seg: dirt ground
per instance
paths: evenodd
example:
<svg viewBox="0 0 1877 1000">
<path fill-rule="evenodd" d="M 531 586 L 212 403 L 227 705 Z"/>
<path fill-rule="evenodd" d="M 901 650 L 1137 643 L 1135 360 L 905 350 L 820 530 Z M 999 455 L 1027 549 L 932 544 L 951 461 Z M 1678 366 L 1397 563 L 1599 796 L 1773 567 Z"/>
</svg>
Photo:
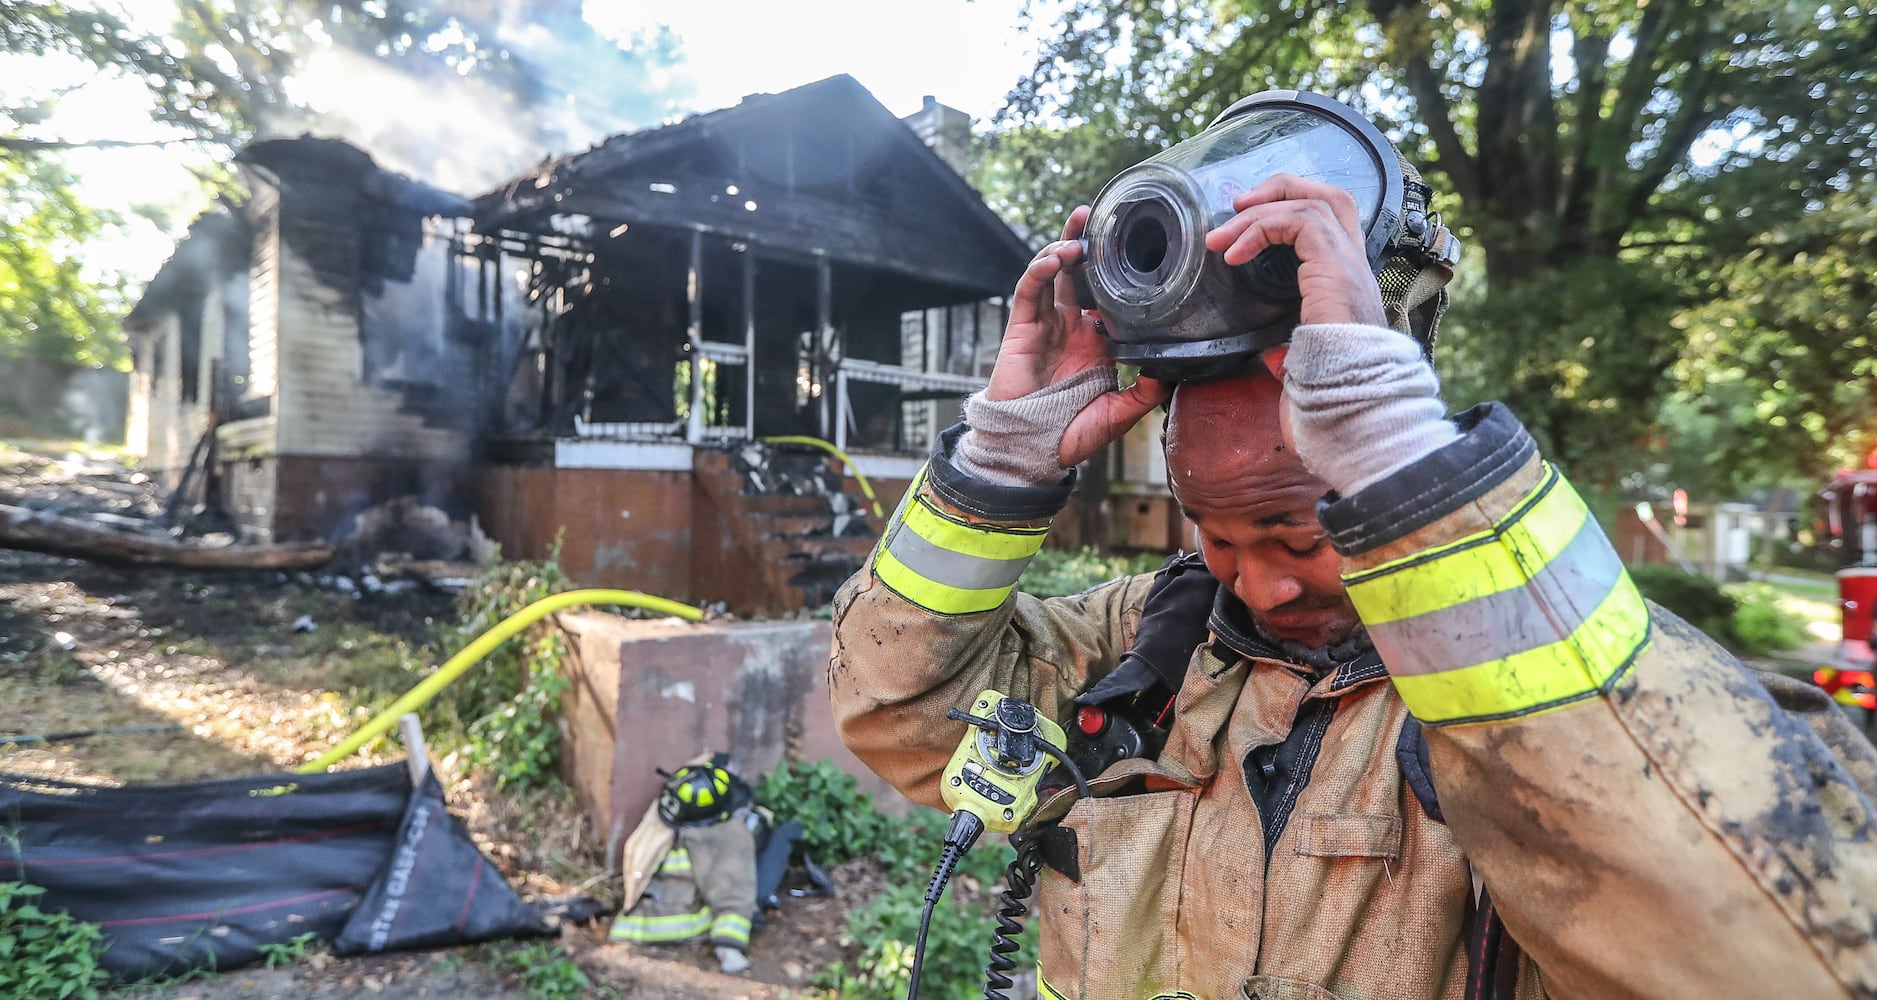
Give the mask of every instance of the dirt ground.
<svg viewBox="0 0 1877 1000">
<path fill-rule="evenodd" d="M 0 738 L 137 726 L 171 728 L 0 748 L 0 770 L 112 784 L 180 781 L 282 771 L 313 759 L 371 716 L 361 699 L 407 688 L 436 620 L 454 613 L 451 596 L 419 589 L 356 596 L 312 579 L 274 573 L 214 574 L 120 569 L 0 549 L 0 705 Z M 633 949 L 604 942 L 604 922 L 564 932 L 560 944 L 592 979 L 623 997 L 700 1000 L 814 995 L 808 982 L 823 966 L 845 957 L 840 941 L 848 907 L 863 901 L 879 877 L 862 862 L 836 869 L 836 899 L 789 897 L 752 940 L 750 971 L 724 977 L 705 946 Z M 278 969 L 249 968 L 126 995 L 180 998 L 525 997 L 506 957 L 522 946 L 502 944 L 427 954 L 341 960 L 322 956 Z M 435 762 L 452 809 L 463 818 L 477 843 L 525 897 L 617 893 L 603 872 L 599 841 L 568 794 L 501 795 L 446 755 Z M 357 764 L 401 758 L 401 747 L 381 742 Z M 303 617 L 317 628 L 295 631 Z"/>
</svg>

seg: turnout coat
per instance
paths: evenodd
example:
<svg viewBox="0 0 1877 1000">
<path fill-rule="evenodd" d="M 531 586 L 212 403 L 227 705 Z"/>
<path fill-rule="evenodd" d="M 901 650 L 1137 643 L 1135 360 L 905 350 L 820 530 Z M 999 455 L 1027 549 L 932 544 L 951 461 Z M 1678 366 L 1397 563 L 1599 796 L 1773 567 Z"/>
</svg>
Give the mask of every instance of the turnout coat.
<svg viewBox="0 0 1877 1000">
<path fill-rule="evenodd" d="M 1350 497 L 1327 497 L 1318 514 L 1345 560 L 1344 581 L 1381 655 L 1319 676 L 1292 664 L 1218 612 L 1189 664 L 1159 759 L 1122 761 L 1094 779 L 1091 800 L 1063 791 L 1038 812 L 1074 834 L 1070 861 L 1044 869 L 1039 888 L 1041 993 L 1057 998 L 1228 997 L 1275 1000 L 1490 996 L 1586 998 L 1877 996 L 1873 901 L 1877 901 L 1877 754 L 1819 692 L 1799 682 L 1748 670 L 1703 635 L 1639 596 L 1586 507 L 1506 410 L 1490 403 L 1457 417 L 1462 438 Z M 1043 600 L 1013 591 L 1072 484 L 1010 488 L 971 479 L 949 462 L 960 427 L 948 431 L 867 563 L 837 594 L 829 686 L 842 739 L 872 768 L 918 802 L 939 806 L 938 775 L 961 735 L 944 714 L 989 687 L 1027 699 L 1065 721 L 1076 693 L 1110 670 L 1134 641 L 1152 577 L 1121 579 L 1076 596 Z M 1498 918 L 1517 950 L 1493 952 L 1487 917 Z"/>
</svg>

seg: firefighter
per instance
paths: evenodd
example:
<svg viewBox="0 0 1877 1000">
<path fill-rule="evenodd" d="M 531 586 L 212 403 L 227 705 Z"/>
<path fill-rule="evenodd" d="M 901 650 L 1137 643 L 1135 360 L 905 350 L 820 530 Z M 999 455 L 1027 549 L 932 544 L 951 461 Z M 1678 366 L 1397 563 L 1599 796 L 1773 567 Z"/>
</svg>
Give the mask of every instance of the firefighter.
<svg viewBox="0 0 1877 1000">
<path fill-rule="evenodd" d="M 1876 996 L 1877 756 L 1815 688 L 1746 669 L 1706 637 L 1639 596 L 1582 500 L 1503 405 L 1486 404 L 1449 418 L 1406 305 L 1381 289 L 1357 200 L 1337 186 L 1280 172 L 1239 189 L 1228 220 L 1203 234 L 1206 251 L 1240 267 L 1276 245 L 1294 248 L 1298 296 L 1286 346 L 1263 350 L 1246 370 L 1172 384 L 1148 377 L 1118 388 L 1100 317 L 1078 307 L 1069 270 L 1085 262 L 1083 207 L 1019 279 L 990 386 L 966 402 L 964 423 L 945 434 L 867 563 L 837 594 L 829 687 L 842 738 L 868 765 L 915 800 L 938 806 L 937 777 L 960 735 L 945 713 L 989 687 L 1026 698 L 1057 720 L 1136 643 L 1153 578 L 1134 576 L 1071 597 L 1037 600 L 1013 587 L 1071 490 L 1074 467 L 1170 398 L 1165 446 L 1170 489 L 1196 527 L 1200 554 L 1220 587 L 1193 649 L 1158 757 L 1123 760 L 1092 780 L 1093 797 L 1043 805 L 1061 835 L 1040 883 L 1040 995 L 1051 998 Z"/>
</svg>

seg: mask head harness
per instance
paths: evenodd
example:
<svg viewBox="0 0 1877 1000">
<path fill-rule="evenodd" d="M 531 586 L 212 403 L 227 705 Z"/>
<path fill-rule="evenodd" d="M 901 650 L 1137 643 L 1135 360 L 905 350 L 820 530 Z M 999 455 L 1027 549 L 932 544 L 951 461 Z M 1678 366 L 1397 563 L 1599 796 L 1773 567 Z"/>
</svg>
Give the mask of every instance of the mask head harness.
<svg viewBox="0 0 1877 1000">
<path fill-rule="evenodd" d="M 1287 341 L 1298 320 L 1297 257 L 1289 246 L 1272 246 L 1241 267 L 1229 266 L 1203 246 L 1204 233 L 1233 216 L 1232 199 L 1276 173 L 1287 173 L 1336 185 L 1355 197 L 1370 268 L 1377 277 L 1390 325 L 1416 339 L 1430 355 L 1460 245 L 1430 208 L 1431 190 L 1372 123 L 1346 105 L 1321 95 L 1289 90 L 1258 93 L 1234 103 L 1200 134 L 1118 174 L 1097 197 L 1085 234 L 1086 260 L 1074 273 L 1080 306 L 1100 312 L 1111 358 L 1159 378 L 1188 379 L 1230 374 L 1255 365 L 1259 352 Z"/>
</svg>

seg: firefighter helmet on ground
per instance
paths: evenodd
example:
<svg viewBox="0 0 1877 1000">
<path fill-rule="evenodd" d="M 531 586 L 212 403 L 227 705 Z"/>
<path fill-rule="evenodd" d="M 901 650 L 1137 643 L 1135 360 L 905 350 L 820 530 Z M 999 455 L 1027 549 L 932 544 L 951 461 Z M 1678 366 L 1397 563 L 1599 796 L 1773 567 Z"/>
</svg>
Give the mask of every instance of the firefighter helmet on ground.
<svg viewBox="0 0 1877 1000">
<path fill-rule="evenodd" d="M 752 796 L 748 785 L 728 770 L 722 754 L 709 763 L 684 765 L 671 775 L 661 790 L 657 802 L 657 811 L 663 821 L 675 827 L 701 826 L 723 821 L 736 811 L 748 805 Z"/>
</svg>

